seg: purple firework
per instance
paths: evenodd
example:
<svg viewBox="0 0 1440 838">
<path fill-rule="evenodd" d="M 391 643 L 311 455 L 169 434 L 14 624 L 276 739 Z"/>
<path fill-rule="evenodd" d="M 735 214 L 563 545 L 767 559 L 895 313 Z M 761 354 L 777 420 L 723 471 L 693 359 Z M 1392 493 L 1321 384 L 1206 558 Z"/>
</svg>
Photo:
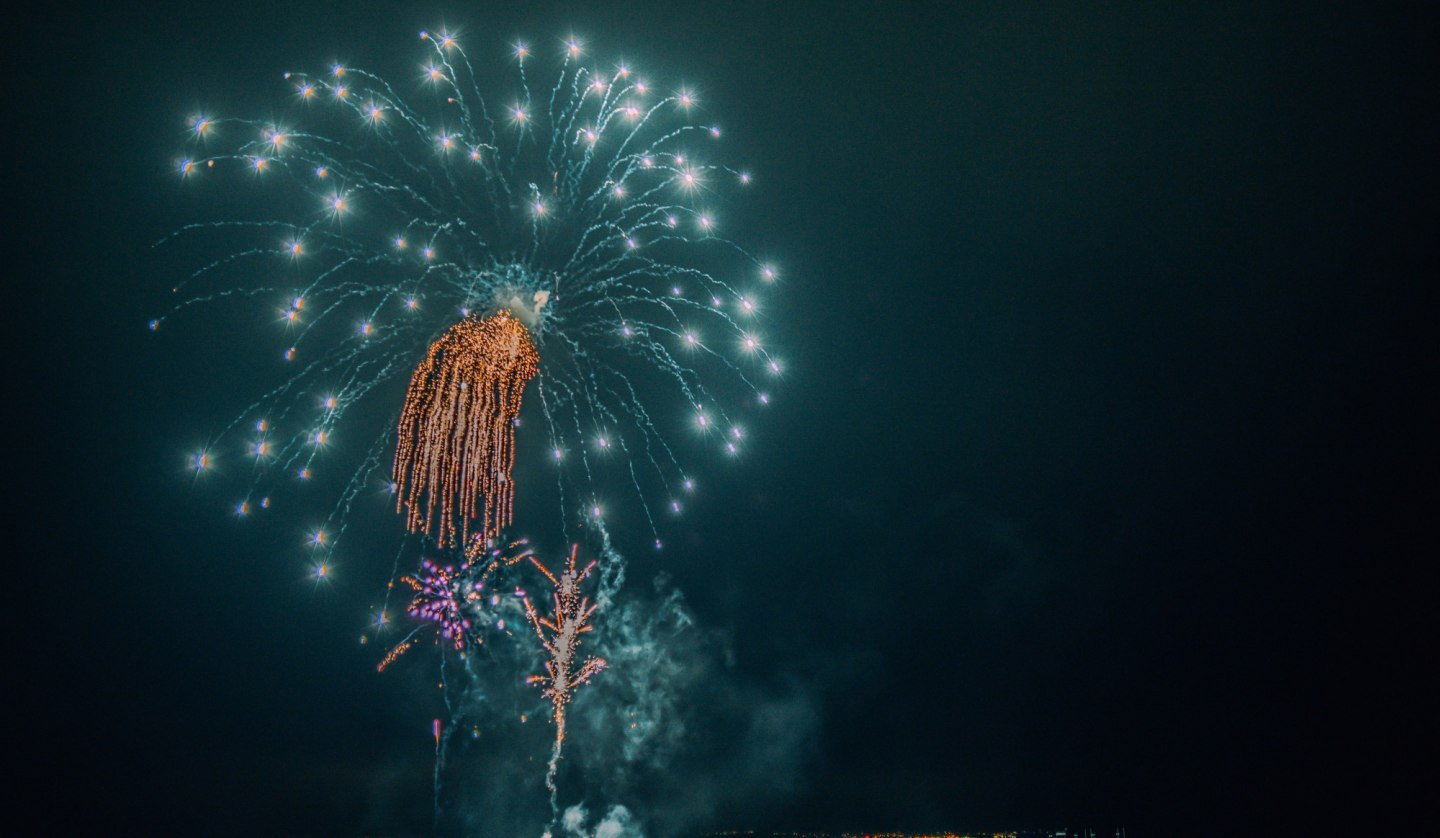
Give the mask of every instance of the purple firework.
<svg viewBox="0 0 1440 838">
<path fill-rule="evenodd" d="M 455 650 L 462 651 L 471 622 L 464 614 L 465 604 L 479 599 L 483 583 L 471 583 L 452 566 L 441 567 L 427 559 L 421 561 L 421 572 L 415 576 L 401 577 L 417 593 L 406 611 L 413 617 L 435 622 L 441 635 L 452 643 Z"/>
</svg>

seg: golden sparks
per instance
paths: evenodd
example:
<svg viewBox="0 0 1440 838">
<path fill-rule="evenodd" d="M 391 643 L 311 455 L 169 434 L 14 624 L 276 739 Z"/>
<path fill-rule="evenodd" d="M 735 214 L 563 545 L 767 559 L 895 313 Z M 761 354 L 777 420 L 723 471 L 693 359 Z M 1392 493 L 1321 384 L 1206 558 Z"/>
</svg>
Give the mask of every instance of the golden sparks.
<svg viewBox="0 0 1440 838">
<path fill-rule="evenodd" d="M 510 523 L 513 511 L 514 430 L 525 385 L 538 373 L 538 354 L 526 327 L 506 309 L 482 320 L 471 315 L 453 326 L 431 345 L 426 358 L 413 373 L 401 416 L 393 474 L 397 493 L 397 510 L 405 511 L 409 530 L 433 535 L 442 549 L 469 538 L 471 518 L 481 518 L 479 536 L 491 539 Z"/>
<path fill-rule="evenodd" d="M 386 668 L 413 646 L 413 641 L 407 640 L 399 644 L 388 652 L 377 667 L 377 672 L 384 672 Z"/>
</svg>

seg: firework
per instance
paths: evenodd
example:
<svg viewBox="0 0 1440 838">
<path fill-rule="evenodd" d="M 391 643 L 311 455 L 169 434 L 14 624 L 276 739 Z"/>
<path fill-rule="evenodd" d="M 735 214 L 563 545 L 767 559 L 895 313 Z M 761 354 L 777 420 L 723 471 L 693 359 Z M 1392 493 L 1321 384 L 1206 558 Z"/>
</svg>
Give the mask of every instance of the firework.
<svg viewBox="0 0 1440 838">
<path fill-rule="evenodd" d="M 406 510 L 410 530 L 429 533 L 434 522 L 436 542 L 443 548 L 457 542 L 456 519 L 458 511 L 460 541 L 468 537 L 469 522 L 484 505 L 481 538 L 489 539 L 510 523 L 513 505 L 514 426 L 519 413 L 524 386 L 536 374 L 537 357 L 527 329 L 506 309 L 487 319 L 465 318 L 435 342 L 411 379 L 400 421 L 394 475 L 400 508 Z M 433 519 L 438 506 L 439 520 Z"/>
<path fill-rule="evenodd" d="M 193 306 L 252 300 L 276 314 L 275 359 L 288 371 L 189 461 L 196 471 L 210 470 L 231 451 L 244 451 L 256 465 L 253 486 L 233 507 L 242 515 L 272 507 L 281 477 L 310 482 L 323 466 L 353 474 L 326 522 L 333 550 L 355 500 L 386 466 L 390 429 L 400 428 L 391 485 L 411 529 L 453 546 L 472 532 L 492 536 L 511 518 L 515 420 L 528 376 L 567 515 L 601 516 L 605 472 L 634 489 L 658 546 L 654 509 L 678 513 L 696 481 L 673 438 L 682 430 L 727 457 L 742 452 L 744 412 L 769 402 L 762 380 L 783 370 L 758 332 L 764 296 L 778 276 L 774 267 L 723 236 L 726 194 L 752 185 L 750 172 L 713 161 L 724 134 L 703 113 L 695 92 L 649 79 L 634 67 L 592 61 L 578 42 L 564 45 L 545 84 L 531 88 L 540 51 L 516 44 L 505 65 L 491 71 L 475 64 L 450 33 L 421 33 L 426 60 L 419 79 L 394 84 L 359 68 L 336 65 L 319 74 L 285 73 L 293 102 L 271 121 L 196 115 L 188 124 L 190 149 L 175 169 L 192 186 L 223 177 L 228 189 L 253 189 L 272 220 L 196 223 L 172 237 L 221 252 L 175 289 L 180 301 L 152 329 Z M 412 385 L 399 424 L 381 417 L 395 408 L 354 410 L 375 389 L 410 372 Z"/>
<path fill-rule="evenodd" d="M 597 562 L 577 568 L 578 546 L 557 576 L 520 545 L 493 546 L 514 517 L 516 447 L 522 420 L 539 430 L 554 469 L 567 539 L 577 513 L 601 542 L 596 600 L 608 609 L 624 581 L 624 560 L 611 545 L 600 493 L 617 477 L 661 546 L 653 510 L 678 514 L 695 486 L 691 447 L 672 442 L 681 432 L 725 457 L 743 453 L 746 412 L 770 403 L 765 381 L 784 369 L 760 333 L 765 296 L 778 278 L 776 267 L 725 237 L 728 193 L 752 185 L 750 172 L 718 162 L 722 129 L 704 118 L 695 92 L 647 78 L 636 67 L 592 61 L 578 42 L 567 42 L 535 88 L 537 53 L 518 43 L 499 72 L 474 63 L 450 33 L 420 33 L 426 60 L 418 79 L 393 83 L 365 70 L 337 64 L 318 74 L 286 73 L 292 103 L 264 121 L 199 114 L 188 122 L 188 152 L 175 169 L 192 186 L 223 178 L 227 191 L 255 189 L 263 220 L 192 223 L 170 239 L 217 253 L 174 288 L 177 302 L 151 329 L 195 307 L 258 304 L 273 320 L 277 381 L 186 460 L 196 473 L 222 468 L 241 450 L 254 465 L 251 488 L 233 504 L 238 515 L 258 514 L 284 501 L 286 477 L 303 487 L 330 470 L 344 482 L 332 511 L 309 532 L 318 580 L 326 577 L 352 508 L 380 480 L 426 556 L 415 573 L 390 572 L 413 595 L 405 612 L 416 624 L 383 656 L 382 671 L 433 631 L 440 650 L 440 683 L 452 718 L 475 706 L 484 664 L 501 658 L 467 654 L 522 607 L 544 650 L 544 674 L 531 678 L 551 705 L 555 736 L 546 782 L 556 805 L 556 772 L 566 734 L 567 704 L 607 665 L 603 657 L 580 658 L 579 648 L 598 606 L 579 592 Z M 542 617 L 519 586 L 511 599 L 495 592 L 500 574 L 526 556 L 554 586 L 553 605 Z M 435 719 L 437 812 L 446 733 Z M 388 595 L 375 617 L 376 635 L 390 624 Z M 451 704 L 452 677 L 463 679 L 465 700 Z M 397 387 L 408 374 L 410 385 L 400 406 Z"/>
<path fill-rule="evenodd" d="M 565 570 L 557 577 L 533 556 L 529 559 L 554 586 L 552 613 L 541 618 L 527 596 L 524 602 L 526 612 L 536 633 L 549 656 L 545 662 L 546 674 L 530 676 L 530 683 L 544 685 L 543 695 L 551 701 L 556 734 L 546 783 L 554 792 L 554 776 L 566 733 L 565 724 L 566 706 L 573 697 L 574 692 L 606 667 L 606 660 L 591 656 L 576 668 L 575 663 L 583 635 L 593 630 L 588 621 L 598 607 L 580 594 L 580 585 L 597 564 L 593 560 L 581 570 L 576 569 L 578 545 L 572 548 Z"/>
<path fill-rule="evenodd" d="M 422 573 L 417 576 L 401 577 L 416 593 L 407 611 L 410 616 L 436 623 L 441 635 L 458 651 L 464 648 L 471 622 L 465 613 L 466 607 L 480 599 L 483 583 L 473 583 L 458 575 L 453 565 L 441 568 L 429 560 L 421 560 Z"/>
<path fill-rule="evenodd" d="M 428 559 L 421 559 L 420 572 L 400 578 L 415 594 L 405 612 L 414 619 L 434 624 L 441 639 L 456 652 L 463 652 L 469 643 L 481 643 L 484 639 L 476 635 L 475 617 L 483 606 L 485 588 L 496 572 L 534 555 L 526 539 L 515 540 L 507 545 L 490 547 L 477 534 L 464 551 L 465 562 L 457 568 L 451 564 L 443 567 Z M 377 668 L 381 673 L 414 645 L 416 632 L 412 631 L 386 654 Z"/>
<path fill-rule="evenodd" d="M 455 652 L 461 652 L 466 648 L 473 624 L 470 613 L 479 607 L 485 583 L 475 579 L 463 569 L 459 571 L 453 566 L 442 567 L 427 559 L 422 559 L 420 571 L 415 574 L 401 577 L 401 581 L 413 590 L 414 596 L 406 611 L 414 619 L 434 624 L 441 641 L 448 644 Z M 377 671 L 382 672 L 414 646 L 417 629 L 388 651 L 377 667 Z"/>
</svg>

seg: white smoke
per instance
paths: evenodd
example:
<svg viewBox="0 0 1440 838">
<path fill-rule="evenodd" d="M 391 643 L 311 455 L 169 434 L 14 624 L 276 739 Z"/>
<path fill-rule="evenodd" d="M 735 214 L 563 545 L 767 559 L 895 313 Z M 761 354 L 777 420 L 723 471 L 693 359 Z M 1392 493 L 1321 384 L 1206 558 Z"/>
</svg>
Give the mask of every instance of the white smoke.
<svg viewBox="0 0 1440 838">
<path fill-rule="evenodd" d="M 527 303 L 521 291 L 511 289 L 507 291 L 502 291 L 497 294 L 497 307 L 510 309 L 513 314 L 528 328 L 533 331 L 537 331 L 541 320 L 542 310 L 549 301 L 552 292 L 545 290 L 534 291 Z"/>
<path fill-rule="evenodd" d="M 565 810 L 561 820 L 567 835 L 577 838 L 641 838 L 644 834 L 628 809 L 622 805 L 613 805 L 591 830 L 587 825 L 589 814 L 582 804 L 575 804 Z"/>
</svg>

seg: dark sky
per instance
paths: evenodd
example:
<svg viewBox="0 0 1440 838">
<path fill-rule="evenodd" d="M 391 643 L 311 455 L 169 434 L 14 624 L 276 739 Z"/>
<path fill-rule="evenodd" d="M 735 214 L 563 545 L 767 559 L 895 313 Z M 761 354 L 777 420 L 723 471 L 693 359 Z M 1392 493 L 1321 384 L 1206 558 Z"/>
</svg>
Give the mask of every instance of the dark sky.
<svg viewBox="0 0 1440 838">
<path fill-rule="evenodd" d="M 300 580 L 292 527 L 238 527 L 222 513 L 231 492 L 189 484 L 178 459 L 249 391 L 227 362 L 250 350 L 241 324 L 187 347 L 144 330 L 177 277 L 150 244 L 192 218 L 170 167 L 197 102 L 273 102 L 278 71 L 343 57 L 360 65 L 407 66 L 419 28 L 462 26 L 472 51 L 580 31 L 597 48 L 695 82 L 761 177 L 744 222 L 786 265 L 788 280 L 767 311 L 791 370 L 740 468 L 722 469 L 663 564 L 703 625 L 727 639 L 731 694 L 803 708 L 803 739 L 774 762 L 773 793 L 727 800 L 687 829 L 903 830 L 1125 824 L 1134 836 L 1286 821 L 1397 822 L 1409 801 L 1436 788 L 1433 589 L 1436 353 L 1435 95 L 1436 31 L 1431 22 L 1326 4 L 842 4 L 523 3 L 508 7 L 261 2 L 131 12 L 71 9 L 12 30 L 7 242 L 19 338 L 12 348 L 11 515 L 12 683 L 20 688 L 10 772 L 23 787 L 6 820 L 71 822 L 118 831 L 411 832 L 430 825 L 428 700 L 354 644 L 361 589 L 315 591 Z M 674 803 L 659 793 L 630 799 L 642 812 Z M 745 733 L 700 729 L 695 746 Z"/>
</svg>

